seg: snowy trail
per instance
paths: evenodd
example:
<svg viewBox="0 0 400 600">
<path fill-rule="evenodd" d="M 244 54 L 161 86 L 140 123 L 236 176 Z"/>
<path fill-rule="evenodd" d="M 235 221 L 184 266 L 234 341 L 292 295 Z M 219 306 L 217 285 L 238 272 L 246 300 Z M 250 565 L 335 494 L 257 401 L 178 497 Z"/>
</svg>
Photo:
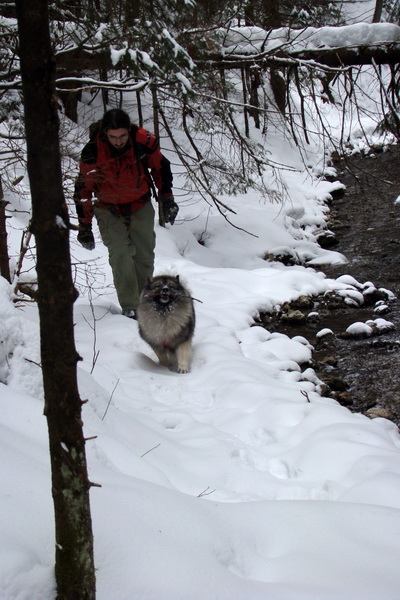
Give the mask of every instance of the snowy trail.
<svg viewBox="0 0 400 600">
<path fill-rule="evenodd" d="M 104 427 L 113 429 L 112 440 L 119 440 L 118 447 L 103 449 L 102 435 L 97 443 L 115 468 L 136 475 L 137 463 L 146 463 L 151 471 L 150 481 L 161 484 L 166 479 L 172 488 L 196 496 L 205 490 L 212 490 L 210 500 L 239 501 L 269 499 L 337 499 L 363 477 L 365 446 L 370 446 L 370 452 L 387 461 L 393 455 L 394 464 L 398 456 L 389 432 L 360 415 L 353 415 L 334 401 L 319 397 L 312 382 L 301 379 L 300 371 L 286 371 L 287 365 L 310 355 L 309 347 L 279 335 L 271 336 L 261 328 L 244 329 L 242 338 L 256 338 L 241 344 L 229 330 L 218 325 L 202 332 L 201 319 L 195 349 L 192 373 L 180 377 L 158 365 L 152 352 L 138 336 L 136 323 L 115 315 L 106 315 L 98 324 L 99 357 L 92 376 L 101 387 L 106 379 L 108 389 L 100 387 L 99 398 L 94 394 L 92 377 L 81 378 L 82 394 L 91 398 L 91 408 L 95 413 L 92 420 L 88 414 L 85 422 L 95 429 L 100 416 Z M 87 329 L 86 319 L 76 330 L 79 348 L 80 328 Z M 246 357 L 243 352 L 254 354 L 256 346 L 258 359 Z M 210 329 L 219 343 L 210 340 Z M 127 444 L 126 453 L 121 453 L 122 444 Z M 212 460 L 212 471 L 207 470 Z"/>
<path fill-rule="evenodd" d="M 88 464 L 90 479 L 102 486 L 91 490 L 98 600 L 339 600 L 397 600 L 400 583 L 397 555 L 400 526 L 400 437 L 394 423 L 353 414 L 331 399 L 321 397 L 314 369 L 299 366 L 310 361 L 311 349 L 305 338 L 290 338 L 252 325 L 256 314 L 304 294 L 315 295 L 334 289 L 350 301 L 363 296 L 351 278 L 328 279 L 312 268 L 265 261 L 265 256 L 277 246 L 313 264 L 345 261 L 341 255 L 319 248 L 312 231 L 324 223 L 326 208 L 323 200 L 332 184 L 324 183 L 313 195 L 299 173 L 295 203 L 284 207 L 262 205 L 256 195 L 233 200 L 238 225 L 259 233 L 257 239 L 230 227 L 218 216 L 193 219 L 190 213 L 175 228 L 157 229 L 156 273 L 177 272 L 188 283 L 196 304 L 197 322 L 191 373 L 179 376 L 160 366 L 150 348 L 138 336 L 137 323 L 119 315 L 104 248 L 99 243 L 94 255 L 75 247 L 76 260 L 97 260 L 105 279 L 94 283 L 101 293 L 91 301 L 82 293 L 74 308 L 76 346 L 82 360 L 78 365 L 80 398 L 88 400 L 83 409 Z M 51 600 L 53 593 L 54 538 L 47 436 L 43 411 L 37 311 L 33 305 L 15 308 L 9 286 L 3 281 L 0 290 L 1 327 L 6 344 L 0 366 L 8 385 L 1 384 L 1 508 L 8 517 L 1 524 L 0 600 Z M 207 231 L 206 245 L 198 244 L 199 232 Z"/>
<path fill-rule="evenodd" d="M 381 471 L 391 469 L 399 482 L 399 440 L 390 424 L 377 424 L 360 415 L 354 415 L 333 401 L 315 394 L 313 381 L 300 381 L 299 371 L 286 371 L 289 355 L 292 363 L 309 355 L 307 345 L 255 328 L 234 331 L 212 319 L 204 306 L 200 307 L 192 373 L 180 377 L 157 365 L 154 354 L 138 336 L 136 323 L 108 313 L 96 323 L 99 357 L 91 377 L 80 368 L 80 393 L 91 398 L 84 415 L 86 432 L 99 437 L 87 447 L 91 476 L 105 487 L 92 493 L 94 523 L 103 523 L 97 534 L 100 598 L 105 600 L 123 581 L 123 588 L 132 586 L 139 598 L 186 599 L 188 591 L 195 600 L 208 596 L 216 600 L 261 600 L 266 594 L 279 600 L 344 599 L 350 584 L 352 600 L 376 600 L 377 594 L 394 600 L 397 538 L 400 524 L 397 500 Z M 91 368 L 92 349 L 88 332 L 89 306 L 78 305 L 76 312 L 86 316 L 76 323 L 79 351 L 85 350 L 83 368 Z M 383 552 L 393 558 L 377 567 L 375 539 L 383 537 Z M 117 597 L 128 600 L 129 595 L 121 589 Z M 356 567 L 353 559 L 357 553 L 363 564 Z M 151 554 L 142 553 L 138 548 L 151 548 Z M 135 568 L 130 568 L 133 551 Z M 110 562 L 114 552 L 118 559 Z"/>
</svg>

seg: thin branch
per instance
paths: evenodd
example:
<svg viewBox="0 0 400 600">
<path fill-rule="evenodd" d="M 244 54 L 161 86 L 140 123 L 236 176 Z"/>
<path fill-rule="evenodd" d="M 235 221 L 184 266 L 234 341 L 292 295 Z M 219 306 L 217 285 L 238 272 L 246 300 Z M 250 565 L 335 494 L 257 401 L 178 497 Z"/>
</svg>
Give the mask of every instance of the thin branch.
<svg viewBox="0 0 400 600">
<path fill-rule="evenodd" d="M 119 384 L 120 380 L 119 377 L 113 389 L 105 411 L 103 415 L 102 420 L 104 420 L 108 411 L 110 405 L 114 394 L 117 387 Z"/>
<path fill-rule="evenodd" d="M 142 458 L 149 453 L 158 448 L 161 444 L 160 442 L 159 444 L 158 444 L 141 455 L 141 459 Z"/>
<path fill-rule="evenodd" d="M 206 489 L 199 493 L 197 497 L 199 498 L 202 497 L 209 495 L 210 495 L 216 491 L 216 489 L 210 489 L 210 487 L 209 485 Z"/>
</svg>

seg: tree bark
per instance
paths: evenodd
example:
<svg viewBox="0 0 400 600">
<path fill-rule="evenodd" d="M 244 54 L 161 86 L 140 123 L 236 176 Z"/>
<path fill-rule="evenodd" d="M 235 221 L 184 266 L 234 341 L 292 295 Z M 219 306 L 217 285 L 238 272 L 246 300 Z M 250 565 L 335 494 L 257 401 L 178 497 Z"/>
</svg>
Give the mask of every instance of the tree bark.
<svg viewBox="0 0 400 600">
<path fill-rule="evenodd" d="M 56 560 L 55 569 L 58 600 L 95 600 L 95 584 L 92 529 L 89 498 L 90 483 L 88 479 L 81 415 L 81 402 L 78 391 L 76 367 L 79 357 L 75 347 L 73 327 L 73 304 L 77 295 L 72 281 L 69 246 L 69 217 L 63 194 L 58 131 L 59 127 L 57 99 L 55 93 L 55 61 L 51 51 L 47 0 L 16 0 L 20 48 L 20 55 L 24 102 L 29 175 L 32 200 L 32 214 L 31 229 L 36 238 L 38 287 L 37 294 L 40 322 L 41 357 L 45 398 L 45 413 L 48 425 L 56 535 Z"/>
<path fill-rule="evenodd" d="M 0 177 L 0 275 L 6 279 L 11 284 L 11 277 L 9 263 L 9 259 L 7 243 L 6 214 L 5 210 L 7 203 L 4 199 L 3 189 L 2 185 L 1 176 Z"/>
<path fill-rule="evenodd" d="M 382 13 L 383 5 L 383 0 L 376 0 L 373 18 L 371 22 L 376 23 L 380 22 L 381 17 Z"/>
</svg>

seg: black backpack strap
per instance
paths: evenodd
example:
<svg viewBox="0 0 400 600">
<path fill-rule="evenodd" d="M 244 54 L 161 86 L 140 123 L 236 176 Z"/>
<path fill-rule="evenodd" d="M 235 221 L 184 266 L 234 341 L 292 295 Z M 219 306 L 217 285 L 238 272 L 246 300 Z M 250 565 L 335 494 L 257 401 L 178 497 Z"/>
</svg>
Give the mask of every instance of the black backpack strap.
<svg viewBox="0 0 400 600">
<path fill-rule="evenodd" d="M 158 193 L 155 186 L 149 170 L 147 162 L 148 150 L 146 146 L 136 141 L 137 126 L 133 124 L 130 131 L 135 155 L 139 159 L 139 163 L 142 167 L 149 183 L 150 191 L 156 200 L 158 200 Z"/>
</svg>

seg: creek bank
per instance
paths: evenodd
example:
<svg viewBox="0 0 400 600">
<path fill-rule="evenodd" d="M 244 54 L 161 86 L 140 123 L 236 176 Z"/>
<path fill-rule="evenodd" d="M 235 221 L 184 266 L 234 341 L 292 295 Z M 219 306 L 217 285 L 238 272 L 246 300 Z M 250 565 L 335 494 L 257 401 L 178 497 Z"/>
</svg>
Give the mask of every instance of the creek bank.
<svg viewBox="0 0 400 600">
<path fill-rule="evenodd" d="M 324 384 L 322 393 L 333 398 L 354 412 L 360 412 L 372 418 L 379 417 L 388 418 L 400 426 L 400 307 L 398 298 L 400 291 L 400 204 L 396 202 L 400 195 L 400 147 L 394 146 L 379 153 L 336 159 L 335 164 L 339 179 L 346 187 L 344 193 L 335 195 L 331 203 L 328 230 L 318 241 L 324 247 L 331 247 L 345 255 L 349 263 L 322 267 L 326 276 L 335 279 L 342 276 L 351 276 L 358 284 L 363 300 L 353 304 L 338 294 L 329 294 L 316 298 L 303 298 L 281 307 L 278 313 L 260 315 L 260 324 L 270 331 L 284 333 L 290 337 L 303 336 L 314 348 L 311 366 Z M 319 336 L 318 332 L 325 329 L 332 332 Z"/>
</svg>

